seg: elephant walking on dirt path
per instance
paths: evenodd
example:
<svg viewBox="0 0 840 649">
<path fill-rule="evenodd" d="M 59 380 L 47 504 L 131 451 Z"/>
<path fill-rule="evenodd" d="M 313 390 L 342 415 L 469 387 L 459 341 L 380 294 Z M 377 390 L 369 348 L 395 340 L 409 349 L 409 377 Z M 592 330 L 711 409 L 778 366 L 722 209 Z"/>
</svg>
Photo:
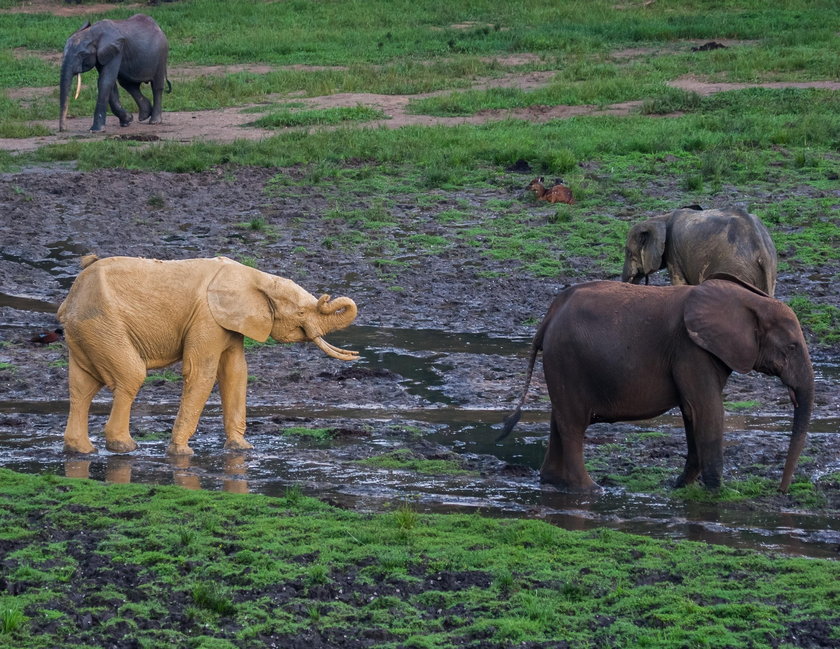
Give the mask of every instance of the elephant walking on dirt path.
<svg viewBox="0 0 840 649">
<path fill-rule="evenodd" d="M 63 55 L 60 79 L 60 109 L 59 130 L 64 132 L 68 108 L 68 98 L 73 78 L 78 75 L 77 97 L 81 81 L 81 74 L 95 67 L 99 73 L 97 98 L 91 132 L 104 131 L 108 105 L 119 120 L 121 126 L 128 126 L 134 118 L 120 103 L 117 82 L 130 94 L 137 104 L 139 111 L 138 120 L 156 124 L 162 122 L 162 93 L 167 82 L 168 40 L 153 18 L 143 14 L 137 14 L 125 20 L 103 20 L 93 24 L 87 23 L 67 39 Z M 141 83 L 151 83 L 153 99 L 151 103 L 140 91 Z"/>
</svg>

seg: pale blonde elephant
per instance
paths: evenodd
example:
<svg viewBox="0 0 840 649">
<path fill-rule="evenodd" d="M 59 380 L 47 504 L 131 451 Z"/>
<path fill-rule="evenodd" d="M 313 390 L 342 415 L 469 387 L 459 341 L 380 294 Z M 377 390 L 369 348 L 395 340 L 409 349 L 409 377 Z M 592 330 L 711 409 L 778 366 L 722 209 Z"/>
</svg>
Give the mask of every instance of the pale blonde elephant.
<svg viewBox="0 0 840 649">
<path fill-rule="evenodd" d="M 171 455 L 190 455 L 193 451 L 188 445 L 213 386 L 218 380 L 222 406 L 227 449 L 245 449 L 253 447 L 244 439 L 247 370 L 242 336 L 265 342 L 269 336 L 280 342 L 313 342 L 329 356 L 343 360 L 354 360 L 359 353 L 333 347 L 322 338 L 325 334 L 348 326 L 356 317 L 358 307 L 346 296 L 331 301 L 327 294 L 317 299 L 293 281 L 256 270 L 223 257 L 170 261 L 125 257 L 98 258 L 92 254 L 82 259 L 83 268 L 58 312 L 69 349 L 70 412 L 65 432 L 65 452 L 95 453 L 88 434 L 88 411 L 93 398 L 105 384 L 113 391 L 113 406 L 104 430 L 107 449 L 121 454 L 138 448 L 129 431 L 130 408 L 149 370 L 183 360 L 183 394 L 167 453 Z"/>
</svg>

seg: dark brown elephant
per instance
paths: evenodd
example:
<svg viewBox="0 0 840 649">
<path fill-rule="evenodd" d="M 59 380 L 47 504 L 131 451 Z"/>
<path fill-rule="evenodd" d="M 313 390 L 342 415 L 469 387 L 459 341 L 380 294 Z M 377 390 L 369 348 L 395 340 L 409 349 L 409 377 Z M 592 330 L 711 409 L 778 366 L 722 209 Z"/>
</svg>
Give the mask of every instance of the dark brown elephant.
<svg viewBox="0 0 840 649">
<path fill-rule="evenodd" d="M 775 288 L 777 268 L 776 249 L 767 229 L 756 216 L 736 207 L 721 209 L 697 210 L 692 208 L 676 210 L 669 214 L 655 217 L 634 225 L 628 233 L 625 249 L 625 261 L 621 281 L 639 283 L 644 279 L 646 284 L 650 273 L 667 268 L 673 285 L 699 284 L 714 274 L 723 273 L 733 276 L 773 296 Z"/>
<path fill-rule="evenodd" d="M 596 281 L 568 287 L 555 298 L 534 338 L 525 387 L 514 412 L 506 421 L 502 438 L 510 432 L 519 418 L 538 352 L 542 349 L 544 370 L 552 406 L 549 443 L 541 470 L 541 479 L 573 492 L 598 489 L 583 465 L 583 434 L 590 423 L 638 420 L 655 417 L 678 405 L 682 412 L 688 446 L 685 468 L 676 485 L 685 486 L 700 476 L 708 489 L 720 487 L 723 459 L 723 388 L 732 371 L 744 373 L 754 370 L 779 377 L 787 387 L 794 406 L 793 429 L 780 487 L 783 492 L 788 489 L 805 440 L 813 403 L 814 379 L 809 353 L 798 321 L 792 310 L 783 303 L 731 278 L 710 279 L 698 286 L 640 286 L 608 281 Z"/>
</svg>

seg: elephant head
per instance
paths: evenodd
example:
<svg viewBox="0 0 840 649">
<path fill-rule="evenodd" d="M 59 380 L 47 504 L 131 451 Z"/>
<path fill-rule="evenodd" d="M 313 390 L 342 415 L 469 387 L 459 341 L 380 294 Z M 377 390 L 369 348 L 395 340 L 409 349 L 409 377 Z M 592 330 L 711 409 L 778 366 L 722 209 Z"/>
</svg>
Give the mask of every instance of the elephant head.
<svg viewBox="0 0 840 649">
<path fill-rule="evenodd" d="M 731 369 L 743 373 L 753 370 L 779 377 L 787 388 L 794 407 L 792 433 L 780 487 L 785 492 L 790 485 L 797 462 L 805 442 L 813 404 L 814 392 L 814 375 L 807 346 L 796 316 L 787 305 L 742 282 L 731 278 L 708 280 L 694 290 L 685 305 L 684 320 L 689 336 L 699 346 L 713 354 Z M 749 293 L 739 289 L 737 285 L 747 288 Z"/>
<path fill-rule="evenodd" d="M 357 306 L 350 298 L 342 297 L 331 300 L 329 294 L 316 298 L 293 281 L 266 273 L 229 260 L 225 261 L 208 286 L 207 295 L 210 312 L 218 325 L 263 343 L 269 336 L 280 342 L 312 342 L 328 355 L 341 360 L 352 360 L 358 357 L 358 352 L 337 348 L 325 341 L 323 335 L 350 325 L 357 315 Z"/>
<path fill-rule="evenodd" d="M 643 278 L 647 284 L 649 274 L 665 267 L 664 252 L 665 254 L 667 223 L 668 216 L 661 216 L 652 218 L 644 222 L 634 225 L 628 233 L 625 250 L 625 262 L 622 274 L 622 281 L 638 284 Z"/>
<path fill-rule="evenodd" d="M 103 40 L 99 30 L 91 26 L 90 22 L 86 22 L 82 27 L 69 37 L 65 45 L 62 61 L 60 77 L 60 109 L 59 130 L 64 132 L 68 108 L 68 98 L 73 79 L 78 79 L 74 98 L 78 97 L 81 84 L 81 74 L 92 69 L 99 63 L 104 64 L 114 56 L 118 50 L 115 42 L 108 42 L 107 38 Z"/>
</svg>

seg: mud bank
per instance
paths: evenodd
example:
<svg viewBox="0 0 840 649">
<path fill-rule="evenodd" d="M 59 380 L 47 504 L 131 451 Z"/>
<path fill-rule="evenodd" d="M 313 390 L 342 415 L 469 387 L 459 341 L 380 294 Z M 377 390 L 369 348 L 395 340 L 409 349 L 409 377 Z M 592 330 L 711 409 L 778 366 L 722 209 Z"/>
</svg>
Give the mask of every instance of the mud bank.
<svg viewBox="0 0 840 649">
<path fill-rule="evenodd" d="M 0 467 L 114 481 L 174 483 L 189 487 L 279 494 L 290 485 L 344 506 L 381 511 L 406 500 L 427 511 L 478 510 L 492 514 L 541 517 L 575 529 L 606 525 L 626 530 L 822 556 L 835 556 L 840 546 L 838 426 L 840 372 L 835 350 L 814 348 L 818 377 L 813 429 L 798 474 L 816 486 L 805 495 L 750 497 L 735 503 L 700 503 L 673 498 L 668 487 L 684 462 L 685 442 L 679 417 L 673 413 L 648 423 L 592 426 L 587 436 L 587 461 L 594 478 L 606 489 L 600 497 L 571 498 L 539 483 L 537 472 L 547 436 L 548 401 L 538 372 L 531 389 L 526 415 L 515 436 L 497 445 L 498 426 L 520 392 L 531 334 L 554 294 L 567 283 L 596 278 L 584 273 L 547 279 L 530 277 L 511 262 L 489 259 L 475 246 L 454 246 L 439 254 L 406 255 L 385 272 L 379 258 L 366 257 L 360 249 L 327 247 L 324 240 L 340 241 L 353 225 L 324 215 L 334 197 L 293 188 L 281 195 L 265 193 L 267 183 L 278 173 L 294 178 L 300 170 L 222 169 L 196 174 L 101 171 L 82 173 L 64 168 L 41 168 L 0 176 L 0 197 L 6 206 L 0 274 Z M 53 312 L 78 271 L 78 256 L 89 252 L 167 258 L 221 255 L 254 260 L 261 269 L 294 279 L 314 294 L 350 295 L 360 306 L 357 324 L 328 338 L 333 345 L 361 350 L 361 360 L 351 365 L 327 358 L 313 346 L 262 346 L 249 351 L 249 437 L 256 449 L 243 455 L 223 452 L 218 397 L 214 391 L 193 443 L 197 456 L 173 463 L 164 454 L 181 387 L 177 374 L 155 372 L 136 400 L 133 423 L 141 449 L 130 457 L 101 452 L 90 458 L 67 458 L 60 448 L 66 408 L 66 350 L 61 343 L 44 347 L 29 342 L 31 335 L 57 327 Z M 733 484 L 780 479 L 792 411 L 786 391 L 776 378 L 753 373 L 731 376 L 724 395 L 729 405 L 724 479 Z M 416 232 L 447 236 L 435 213 L 456 204 L 480 217 L 488 200 L 508 199 L 525 178 L 515 178 L 478 194 L 439 191 L 433 208 L 396 203 L 391 215 L 398 224 L 387 233 L 395 243 Z M 792 275 L 779 278 L 779 298 L 806 292 L 838 305 L 840 301 L 828 278 Z M 104 391 L 95 402 L 92 431 L 101 430 L 110 396 Z M 260 231 L 246 227 L 255 218 L 266 225 Z"/>
</svg>

